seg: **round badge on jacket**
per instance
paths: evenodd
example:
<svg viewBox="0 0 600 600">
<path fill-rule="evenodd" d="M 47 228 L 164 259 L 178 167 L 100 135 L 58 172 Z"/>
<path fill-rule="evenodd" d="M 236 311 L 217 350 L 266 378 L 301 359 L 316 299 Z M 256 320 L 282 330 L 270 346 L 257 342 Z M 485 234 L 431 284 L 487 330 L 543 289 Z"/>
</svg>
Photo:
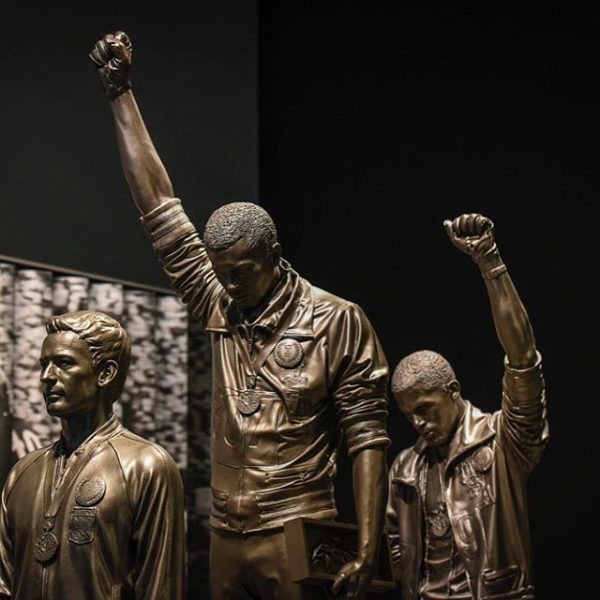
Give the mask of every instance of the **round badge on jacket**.
<svg viewBox="0 0 600 600">
<path fill-rule="evenodd" d="M 493 462 L 493 452 L 491 448 L 487 446 L 480 448 L 474 453 L 473 458 L 473 463 L 474 467 L 478 472 L 483 473 L 487 472 L 490 468 Z"/>
<path fill-rule="evenodd" d="M 77 485 L 75 495 L 75 499 L 78 505 L 88 507 L 95 505 L 103 499 L 106 489 L 106 482 L 100 477 L 95 477 L 82 479 Z"/>
<path fill-rule="evenodd" d="M 294 368 L 300 364 L 304 357 L 304 351 L 300 343 L 294 339 L 283 339 L 276 345 L 274 353 L 275 359 L 278 365 L 285 368 Z"/>
</svg>

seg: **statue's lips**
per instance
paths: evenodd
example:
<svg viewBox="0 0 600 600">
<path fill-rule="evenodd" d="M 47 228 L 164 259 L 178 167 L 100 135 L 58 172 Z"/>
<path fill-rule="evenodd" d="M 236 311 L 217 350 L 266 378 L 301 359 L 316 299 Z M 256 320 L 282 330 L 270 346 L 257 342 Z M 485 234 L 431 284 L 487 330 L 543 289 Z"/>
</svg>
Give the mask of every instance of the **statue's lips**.
<svg viewBox="0 0 600 600">
<path fill-rule="evenodd" d="M 60 399 L 64 396 L 64 394 L 57 392 L 52 392 L 50 393 L 44 393 L 44 397 L 47 405 L 48 404 L 49 404 L 56 401 Z"/>
<path fill-rule="evenodd" d="M 435 440 L 438 436 L 438 435 L 436 431 L 430 431 L 423 435 L 424 439 L 428 441 L 429 442 Z"/>
</svg>

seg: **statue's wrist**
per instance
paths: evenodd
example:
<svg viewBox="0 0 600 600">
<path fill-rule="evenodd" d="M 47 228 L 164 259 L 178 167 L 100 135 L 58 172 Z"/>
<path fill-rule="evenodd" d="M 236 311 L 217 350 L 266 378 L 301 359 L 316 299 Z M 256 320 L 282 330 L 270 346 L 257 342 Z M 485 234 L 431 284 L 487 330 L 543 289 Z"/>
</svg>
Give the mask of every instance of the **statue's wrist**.
<svg viewBox="0 0 600 600">
<path fill-rule="evenodd" d="M 117 86 L 118 85 L 111 84 L 105 88 L 105 94 L 111 101 L 115 99 L 131 89 L 131 82 L 127 81 Z"/>
<path fill-rule="evenodd" d="M 364 568 L 366 568 L 370 570 L 374 569 L 376 563 L 377 555 L 376 551 L 368 550 L 362 550 L 357 553 L 357 557 L 359 561 L 360 561 Z"/>
<path fill-rule="evenodd" d="M 493 279 L 506 272 L 507 269 L 495 243 L 494 243 L 492 247 L 482 255 L 472 257 L 478 265 L 482 276 L 487 279 Z"/>
</svg>

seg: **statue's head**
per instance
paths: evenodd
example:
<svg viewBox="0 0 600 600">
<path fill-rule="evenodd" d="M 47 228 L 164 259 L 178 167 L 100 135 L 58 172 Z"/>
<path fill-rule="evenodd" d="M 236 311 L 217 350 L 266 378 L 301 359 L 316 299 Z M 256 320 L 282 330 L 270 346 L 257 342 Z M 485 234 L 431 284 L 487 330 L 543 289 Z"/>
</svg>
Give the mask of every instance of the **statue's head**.
<svg viewBox="0 0 600 600">
<path fill-rule="evenodd" d="M 63 314 L 52 318 L 46 326 L 47 336 L 43 342 L 40 357 L 42 390 L 49 414 L 63 418 L 95 412 L 100 404 L 108 409 L 119 397 L 126 380 L 131 354 L 129 337 L 124 329 L 116 320 L 101 312 L 86 310 Z"/>
<path fill-rule="evenodd" d="M 434 351 L 424 350 L 410 354 L 401 360 L 394 371 L 391 385 L 393 394 L 401 411 L 412 424 L 425 441 L 428 446 L 442 446 L 450 442 L 465 408 L 460 393 L 460 385 L 450 364 L 444 357 Z"/>
<path fill-rule="evenodd" d="M 257 205 L 246 202 L 238 202 L 225 205 L 213 212 L 206 225 L 204 233 L 204 242 L 216 276 L 232 299 L 243 309 L 253 309 L 267 296 L 281 276 L 280 267 L 281 247 L 277 240 L 277 233 L 274 223 L 266 211 Z"/>
</svg>

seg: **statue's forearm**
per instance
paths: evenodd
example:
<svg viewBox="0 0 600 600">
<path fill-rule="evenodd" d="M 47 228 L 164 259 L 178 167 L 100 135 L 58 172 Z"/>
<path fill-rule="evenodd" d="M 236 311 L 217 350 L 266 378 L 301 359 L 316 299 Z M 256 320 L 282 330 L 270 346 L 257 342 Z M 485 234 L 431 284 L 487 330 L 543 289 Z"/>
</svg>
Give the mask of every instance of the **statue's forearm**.
<svg viewBox="0 0 600 600">
<path fill-rule="evenodd" d="M 127 91 L 110 102 L 115 125 L 119 150 L 124 174 L 137 208 L 142 214 L 146 214 L 158 206 L 167 199 L 173 197 L 173 188 L 167 172 L 156 151 L 145 125 L 134 97 L 131 91 Z"/>
<path fill-rule="evenodd" d="M 496 331 L 500 342 L 503 347 L 511 366 L 517 368 L 527 368 L 533 365 L 536 359 L 536 347 L 534 334 L 529 318 L 511 278 L 497 249 L 479 263 L 490 301 Z"/>
<path fill-rule="evenodd" d="M 353 481 L 354 497 L 358 526 L 358 556 L 374 566 L 377 560 L 383 526 L 385 507 L 387 500 L 387 472 L 385 458 L 385 449 L 381 448 L 361 450 L 354 458 L 353 471 Z"/>
</svg>

